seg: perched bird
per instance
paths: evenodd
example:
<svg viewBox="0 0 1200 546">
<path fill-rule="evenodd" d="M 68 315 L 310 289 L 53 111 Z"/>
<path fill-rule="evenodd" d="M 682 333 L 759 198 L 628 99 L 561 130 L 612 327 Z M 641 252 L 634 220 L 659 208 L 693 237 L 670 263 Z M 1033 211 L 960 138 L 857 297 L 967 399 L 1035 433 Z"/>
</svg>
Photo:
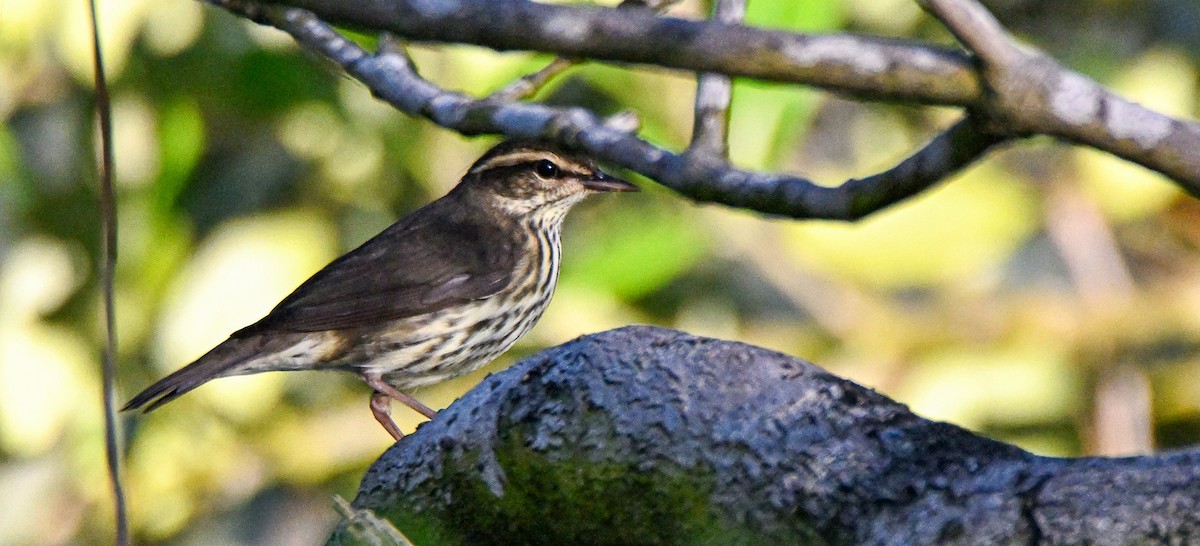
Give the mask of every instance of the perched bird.
<svg viewBox="0 0 1200 546">
<path fill-rule="evenodd" d="M 336 259 L 297 288 L 262 319 L 238 331 L 196 361 L 162 379 L 132 398 L 122 410 L 143 409 L 148 412 L 214 378 L 283 370 L 340 370 L 359 374 L 374 391 L 370 404 L 374 416 L 395 439 L 403 437 L 390 416 L 391 399 L 397 399 L 431 419 L 436 413 L 405 392 L 473 371 L 507 350 L 540 319 L 555 289 L 560 263 L 560 232 L 564 217 L 571 207 L 591 193 L 638 191 L 634 185 L 601 172 L 591 159 L 544 144 L 512 141 L 499 144 L 476 161 L 456 187 L 447 194 L 403 218 L 356 249 Z"/>
</svg>

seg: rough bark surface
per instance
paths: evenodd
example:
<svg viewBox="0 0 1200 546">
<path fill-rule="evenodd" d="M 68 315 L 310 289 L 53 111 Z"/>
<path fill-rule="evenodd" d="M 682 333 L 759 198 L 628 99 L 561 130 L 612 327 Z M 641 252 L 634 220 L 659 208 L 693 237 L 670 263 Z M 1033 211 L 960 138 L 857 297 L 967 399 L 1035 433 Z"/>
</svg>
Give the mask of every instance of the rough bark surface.
<svg viewBox="0 0 1200 546">
<path fill-rule="evenodd" d="M 789 217 L 854 221 L 922 193 L 973 164 L 1001 145 L 1037 135 L 1048 135 L 1115 154 L 1173 178 L 1185 191 L 1200 198 L 1200 122 L 1161 114 L 1124 99 L 1084 75 L 1019 44 L 977 0 L 918 0 L 924 8 L 939 19 L 970 53 L 932 44 L 849 34 L 800 34 L 716 21 L 706 22 L 655 16 L 650 9 L 617 9 L 515 0 L 207 0 L 246 17 L 282 29 L 308 50 L 335 63 L 377 96 L 402 111 L 465 135 L 502 134 L 509 138 L 548 140 L 643 175 L 691 199 Z M 584 108 L 517 100 L 564 70 L 563 64 L 524 78 L 484 98 L 452 91 L 420 75 L 402 43 L 385 33 L 377 52 L 368 51 L 329 24 L 392 32 L 407 40 L 476 44 L 501 50 L 522 49 L 557 53 L 570 58 L 642 63 L 664 67 L 811 85 L 868 99 L 964 107 L 961 119 L 887 171 L 831 185 L 788 174 L 747 171 L 732 164 L 711 145 L 694 146 L 681 155 L 639 137 L 630 110 L 607 120 Z"/>
<path fill-rule="evenodd" d="M 951 425 L 924 420 L 888 398 L 795 358 L 744 344 L 708 339 L 660 328 L 628 327 L 582 338 L 527 359 L 493 376 L 386 452 L 366 474 L 354 506 L 386 518 L 416 544 L 763 544 L 1200 544 L 1200 449 L 1145 457 L 1063 459 L 1040 457 Z M 342 527 L 333 534 L 330 544 L 358 543 L 361 539 Z"/>
</svg>

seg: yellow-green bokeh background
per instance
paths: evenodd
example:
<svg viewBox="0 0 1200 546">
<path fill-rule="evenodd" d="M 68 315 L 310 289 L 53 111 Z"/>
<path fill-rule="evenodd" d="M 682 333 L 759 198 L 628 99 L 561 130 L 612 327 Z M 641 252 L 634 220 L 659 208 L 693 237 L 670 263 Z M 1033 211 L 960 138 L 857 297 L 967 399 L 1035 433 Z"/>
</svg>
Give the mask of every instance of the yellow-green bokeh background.
<svg viewBox="0 0 1200 546">
<path fill-rule="evenodd" d="M 643 180 L 644 194 L 603 197 L 580 207 L 568 220 L 560 291 L 538 327 L 490 369 L 583 334 L 634 323 L 651 323 L 769 347 L 812 361 L 909 404 L 917 411 L 1049 455 L 1134 452 L 1195 443 L 1200 437 L 1200 206 L 1160 176 L 1102 154 L 1037 139 L 1000 151 L 949 183 L 856 225 L 782 220 L 688 201 Z M 282 35 L 190 0 L 99 0 L 114 102 L 120 230 L 118 280 L 119 395 L 122 400 L 257 318 L 316 269 L 414 208 L 445 192 L 493 139 L 466 139 L 397 113 Z M 111 506 L 103 464 L 98 359 L 101 337 L 96 273 L 98 234 L 86 3 L 0 0 L 0 492 L 0 544 L 104 544 L 112 541 Z M 199 389 L 151 415 L 126 419 L 130 513 L 138 542 L 174 544 L 319 544 L 335 520 L 331 496 L 353 497 L 360 475 L 391 440 L 367 411 L 367 389 L 352 378 L 312 372 L 223 379 Z M 1084 0 L 1068 3 L 1004 2 L 999 16 L 1021 37 L 1133 99 L 1180 117 L 1196 118 L 1200 10 L 1193 0 Z M 831 183 L 883 169 L 955 119 L 953 111 L 856 103 L 810 89 L 741 82 L 735 88 L 732 157 L 743 168 L 790 171 Z M 675 150 L 687 142 L 693 81 L 684 73 L 587 65 L 573 70 L 538 98 L 611 112 L 630 107 L 643 116 L 643 136 Z M 817 32 L 844 30 L 948 42 L 945 32 L 907 0 L 750 0 L 752 24 Z M 424 75 L 450 88 L 486 94 L 548 58 L 462 47 L 418 47 L 413 53 Z M 432 405 L 442 407 L 482 378 L 482 372 L 419 394 Z M 695 17 L 704 9 L 692 0 L 672 13 Z M 404 429 L 416 427 L 414 415 L 398 409 Z"/>
</svg>

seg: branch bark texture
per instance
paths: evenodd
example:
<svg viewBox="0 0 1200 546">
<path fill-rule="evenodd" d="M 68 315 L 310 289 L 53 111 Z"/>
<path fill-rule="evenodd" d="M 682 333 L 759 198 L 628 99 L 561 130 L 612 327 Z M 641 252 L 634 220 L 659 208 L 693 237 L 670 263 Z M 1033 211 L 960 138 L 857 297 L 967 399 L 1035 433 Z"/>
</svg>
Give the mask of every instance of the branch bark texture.
<svg viewBox="0 0 1200 546">
<path fill-rule="evenodd" d="M 697 87 L 693 120 L 693 131 L 687 154 L 705 154 L 723 161 L 728 159 L 729 110 L 732 100 L 732 79 L 724 74 L 702 73 L 697 76 Z M 712 18 L 717 21 L 729 24 L 740 24 L 744 18 L 746 10 L 746 0 L 717 0 L 714 7 Z"/>
<path fill-rule="evenodd" d="M 886 397 L 789 356 L 742 344 L 706 339 L 660 328 L 631 327 L 582 338 L 525 360 L 493 376 L 386 452 L 366 474 L 353 507 L 385 517 L 416 544 L 586 543 L 691 544 L 1188 544 L 1200 540 L 1200 451 L 1118 459 L 1063 459 L 1040 457 L 950 425 L 924 420 Z M 341 528 L 330 544 L 355 543 L 354 535 Z"/>
<path fill-rule="evenodd" d="M 455 0 L 445 1 L 393 0 L 290 0 L 279 3 L 309 10 L 328 22 L 393 32 L 414 41 L 476 44 L 500 50 L 529 50 L 553 52 L 570 57 L 645 64 L 773 81 L 812 84 L 867 98 L 959 105 L 970 104 L 983 90 L 972 68 L 969 56 L 951 48 L 910 44 L 896 40 L 847 34 L 812 36 L 724 23 L 655 16 L 651 11 L 547 4 L 517 0 Z"/>
<path fill-rule="evenodd" d="M 498 133 L 513 138 L 549 140 L 587 152 L 594 157 L 636 171 L 693 199 L 790 217 L 854 220 L 921 192 L 977 160 L 988 150 L 1009 138 L 987 130 L 987 124 L 969 115 L 909 158 L 885 172 L 830 188 L 800 177 L 742 171 L 709 154 L 673 154 L 632 135 L 627 119 L 604 120 L 581 108 L 564 108 L 524 102 L 505 103 L 470 97 L 443 89 L 418 75 L 406 55 L 384 48 L 372 55 L 305 9 L 266 7 L 253 2 L 221 1 L 228 8 L 286 31 L 308 49 L 335 62 L 382 99 L 403 111 L 465 134 Z"/>
<path fill-rule="evenodd" d="M 868 99 L 959 106 L 988 121 L 986 132 L 1009 138 L 1043 134 L 1106 151 L 1170 176 L 1192 195 L 1200 195 L 1200 122 L 1172 118 L 1121 98 L 1094 81 L 1038 53 L 1019 47 L 977 0 L 920 0 L 921 5 L 941 20 L 969 51 L 970 55 L 940 46 L 848 34 L 804 35 L 713 21 L 695 21 L 656 16 L 645 11 L 554 5 L 518 0 L 283 0 L 285 4 L 310 10 L 325 21 L 393 32 L 412 40 L 477 44 L 493 48 L 549 51 L 572 57 L 647 64 L 696 71 L 812 85 Z M 664 183 L 692 197 L 799 217 L 857 218 L 863 214 L 845 206 L 842 215 L 809 212 L 808 196 L 791 195 L 791 207 L 728 198 L 730 180 L 709 176 L 709 182 L 694 179 L 713 174 L 702 169 L 682 168 L 692 174 L 690 184 Z M 964 166 L 943 157 L 921 159 L 927 166 L 937 160 L 943 179 Z M 246 4 L 240 0 L 213 0 L 226 5 Z M 778 176 L 774 189 L 790 184 Z"/>
</svg>

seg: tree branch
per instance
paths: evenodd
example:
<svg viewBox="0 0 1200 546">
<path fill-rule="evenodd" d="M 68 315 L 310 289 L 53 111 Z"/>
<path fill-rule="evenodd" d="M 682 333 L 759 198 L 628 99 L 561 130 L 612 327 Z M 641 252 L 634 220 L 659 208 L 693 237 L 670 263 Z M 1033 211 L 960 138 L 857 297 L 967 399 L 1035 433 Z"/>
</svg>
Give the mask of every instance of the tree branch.
<svg viewBox="0 0 1200 546">
<path fill-rule="evenodd" d="M 276 3 L 307 9 L 327 22 L 393 32 L 413 41 L 470 43 L 500 50 L 529 50 L 551 52 L 567 57 L 649 64 L 698 72 L 712 72 L 764 80 L 810 84 L 872 99 L 965 106 L 977 100 L 982 89 L 968 57 L 953 49 L 850 34 L 812 36 L 720 23 L 660 17 L 645 9 L 619 9 L 545 4 L 518 0 L 456 0 L 452 2 L 423 2 L 419 0 L 290 0 Z M 242 0 L 210 0 L 225 6 Z"/>
<path fill-rule="evenodd" d="M 486 99 L 496 102 L 511 102 L 525 99 L 530 97 L 547 84 L 554 78 L 580 62 L 582 60 L 563 57 L 558 57 L 537 72 L 523 76 L 504 88 L 489 95 Z M 634 9 L 641 8 L 647 8 L 659 13 L 664 11 L 680 0 L 655 0 L 651 3 L 644 0 L 625 0 L 617 7 Z"/>
<path fill-rule="evenodd" d="M 1020 59 L 1021 53 L 1007 32 L 995 17 L 980 4 L 972 0 L 963 1 L 955 0 L 917 0 L 920 5 L 940 20 L 955 37 L 962 44 L 981 58 L 984 62 L 994 64 L 1012 64 Z"/>
<path fill-rule="evenodd" d="M 973 0 L 922 0 L 984 63 L 942 47 L 845 34 L 811 36 L 727 24 L 657 17 L 640 11 L 542 4 L 520 0 L 456 0 L 451 3 L 414 0 L 287 0 L 288 4 L 310 9 L 323 19 L 342 24 L 387 29 L 414 40 L 469 43 L 500 49 L 522 49 L 555 52 L 567 56 L 648 64 L 704 72 L 808 84 L 869 99 L 963 106 L 988 121 L 987 132 L 1016 136 L 1045 134 L 1106 151 L 1172 177 L 1190 194 L 1200 194 L 1200 122 L 1173 119 L 1119 97 L 1088 78 L 1042 55 L 1018 49 L 986 10 Z M 765 211 L 806 218 L 803 207 L 777 205 Z M 834 214 L 835 218 L 854 218 L 849 214 Z M 212 0 L 224 4 L 245 0 Z"/>
<path fill-rule="evenodd" d="M 249 17 L 277 27 L 291 34 L 303 46 L 333 61 L 372 90 L 375 95 L 407 113 L 423 117 L 464 134 L 499 133 L 511 138 L 548 139 L 579 148 L 597 158 L 639 172 L 691 198 L 796 218 L 855 220 L 917 193 L 966 166 L 1006 138 L 985 132 L 983 125 L 967 118 L 909 158 L 886 172 L 831 188 L 820 186 L 803 178 L 743 171 L 710 157 L 677 155 L 654 146 L 631 134 L 627 125 L 607 123 L 584 109 L 551 107 L 534 103 L 503 103 L 475 99 L 443 89 L 416 74 L 408 58 L 385 50 L 373 55 L 359 47 L 306 10 L 231 1 L 223 5 Z"/>
<path fill-rule="evenodd" d="M 1102 150 L 1157 171 L 1173 179 L 1189 194 L 1200 197 L 1200 122 L 1174 119 L 1117 96 L 1090 78 L 1066 68 L 1054 60 L 1037 52 L 1023 50 L 984 7 L 974 0 L 918 0 L 923 7 L 941 20 L 962 43 L 978 55 L 982 62 L 981 76 L 988 91 L 982 101 L 972 106 L 975 111 L 984 113 L 992 119 L 991 130 L 1017 135 L 1046 134 Z"/>
<path fill-rule="evenodd" d="M 418 544 L 503 544 L 515 540 L 554 544 L 603 543 L 680 544 L 1110 544 L 1189 543 L 1200 529 L 1200 451 L 1121 459 L 1040 457 L 946 424 L 927 421 L 879 394 L 799 360 L 748 345 L 701 338 L 661 328 L 630 327 L 586 337 L 533 356 L 489 378 L 381 456 L 365 476 L 353 505 L 389 520 Z M 353 540 L 338 531 L 330 544 Z"/>
<path fill-rule="evenodd" d="M 698 77 L 692 138 L 687 154 L 703 154 L 719 160 L 728 159 L 728 133 L 729 109 L 732 98 L 732 79 L 724 74 L 702 73 Z M 746 8 L 746 0 L 717 0 L 713 14 L 713 19 L 725 24 L 738 24 L 744 19 Z"/>
<path fill-rule="evenodd" d="M 513 102 L 529 98 L 553 79 L 578 63 L 578 60 L 558 57 L 536 72 L 526 75 L 516 80 L 507 86 L 489 95 L 486 100 L 498 103 Z"/>
</svg>

